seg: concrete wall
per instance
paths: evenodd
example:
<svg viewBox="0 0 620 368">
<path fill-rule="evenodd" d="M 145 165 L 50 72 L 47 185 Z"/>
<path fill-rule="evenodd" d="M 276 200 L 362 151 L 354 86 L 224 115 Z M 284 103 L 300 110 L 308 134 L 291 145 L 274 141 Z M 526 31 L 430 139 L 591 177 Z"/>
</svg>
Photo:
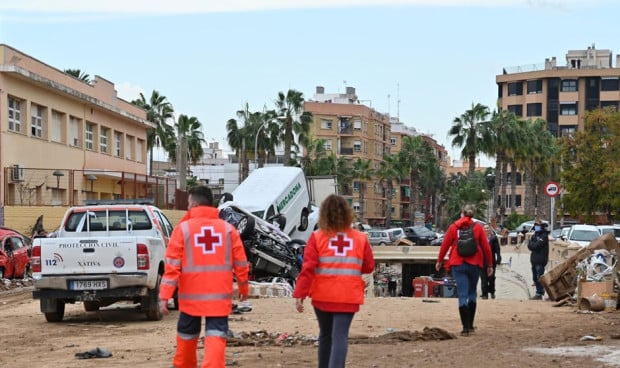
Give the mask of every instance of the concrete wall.
<svg viewBox="0 0 620 368">
<path fill-rule="evenodd" d="M 31 230 L 37 219 L 42 214 L 44 227 L 47 231 L 53 231 L 60 225 L 63 216 L 68 207 L 55 207 L 43 206 L 39 207 L 33 206 L 25 206 L 21 207 L 15 206 L 4 207 L 4 226 L 14 229 L 23 233 L 28 236 L 32 235 Z M 176 225 L 186 212 L 177 210 L 163 210 L 163 211 L 172 224 Z"/>
</svg>

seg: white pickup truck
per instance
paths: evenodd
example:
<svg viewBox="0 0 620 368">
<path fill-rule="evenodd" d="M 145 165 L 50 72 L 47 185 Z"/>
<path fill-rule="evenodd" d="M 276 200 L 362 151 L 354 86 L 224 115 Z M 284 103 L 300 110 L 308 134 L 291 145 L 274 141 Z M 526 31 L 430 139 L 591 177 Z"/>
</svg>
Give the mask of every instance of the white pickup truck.
<svg viewBox="0 0 620 368">
<path fill-rule="evenodd" d="M 83 302 L 85 311 L 95 311 L 102 307 L 124 300 L 139 303 L 148 320 L 160 320 L 162 316 L 158 306 L 160 281 L 164 271 L 165 248 L 173 227 L 161 210 L 151 205 L 127 203 L 123 204 L 99 204 L 69 208 L 65 214 L 60 227 L 52 237 L 33 239 L 31 263 L 34 282 L 33 298 L 40 299 L 40 308 L 48 322 L 58 322 L 63 319 L 66 303 Z"/>
</svg>

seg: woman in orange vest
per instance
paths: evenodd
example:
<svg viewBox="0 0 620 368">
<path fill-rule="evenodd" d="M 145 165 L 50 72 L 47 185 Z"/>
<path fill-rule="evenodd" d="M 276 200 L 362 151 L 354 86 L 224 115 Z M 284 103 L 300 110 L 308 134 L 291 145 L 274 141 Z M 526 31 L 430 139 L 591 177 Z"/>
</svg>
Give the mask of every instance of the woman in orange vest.
<svg viewBox="0 0 620 368">
<path fill-rule="evenodd" d="M 375 265 L 373 254 L 366 234 L 352 228 L 353 213 L 345 198 L 335 195 L 330 195 L 323 202 L 320 209 L 319 225 L 320 229 L 312 233 L 305 248 L 302 270 L 297 280 L 293 296 L 296 300 L 296 308 L 300 313 L 304 311 L 304 299 L 310 295 L 319 326 L 318 368 L 337 368 L 345 366 L 348 344 L 348 337 L 350 325 L 355 314 L 364 300 L 365 283 L 361 274 L 373 272 Z"/>
<path fill-rule="evenodd" d="M 178 287 L 178 298 L 180 314 L 177 326 L 176 351 L 173 361 L 174 368 L 192 368 L 197 367 L 196 351 L 201 328 L 202 317 L 206 317 L 205 328 L 203 368 L 224 368 L 226 340 L 228 329 L 228 317 L 232 310 L 233 282 L 233 271 L 236 276 L 240 300 L 246 300 L 248 293 L 248 265 L 243 244 L 237 231 L 233 226 L 218 218 L 218 209 L 211 206 L 213 199 L 211 190 L 204 185 L 189 189 L 188 212 L 172 233 L 166 252 L 165 272 L 161 281 L 160 294 L 160 308 L 163 314 L 168 314 L 167 303 Z"/>
</svg>

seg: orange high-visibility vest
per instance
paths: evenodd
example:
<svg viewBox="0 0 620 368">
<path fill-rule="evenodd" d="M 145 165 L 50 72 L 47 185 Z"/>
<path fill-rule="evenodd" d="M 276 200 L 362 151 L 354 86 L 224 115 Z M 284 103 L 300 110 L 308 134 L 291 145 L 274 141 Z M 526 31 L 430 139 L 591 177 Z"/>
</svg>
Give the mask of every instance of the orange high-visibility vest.
<svg viewBox="0 0 620 368">
<path fill-rule="evenodd" d="M 166 256 L 166 272 L 162 280 L 161 296 L 171 296 L 178 285 L 178 293 L 179 309 L 185 313 L 194 316 L 226 316 L 230 314 L 232 309 L 233 279 L 233 268 L 237 277 L 240 293 L 247 295 L 247 286 L 248 264 L 240 237 L 236 229 L 221 219 L 209 217 L 197 216 L 180 223 L 173 232 Z M 212 215 L 212 211 L 202 208 L 204 212 Z"/>
<path fill-rule="evenodd" d="M 366 243 L 366 234 L 350 229 L 345 232 L 339 232 L 330 236 L 320 230 L 315 233 L 318 255 L 318 264 L 315 270 L 315 276 L 310 291 L 311 298 L 316 301 L 340 303 L 363 304 L 365 283 L 361 277 Z"/>
</svg>

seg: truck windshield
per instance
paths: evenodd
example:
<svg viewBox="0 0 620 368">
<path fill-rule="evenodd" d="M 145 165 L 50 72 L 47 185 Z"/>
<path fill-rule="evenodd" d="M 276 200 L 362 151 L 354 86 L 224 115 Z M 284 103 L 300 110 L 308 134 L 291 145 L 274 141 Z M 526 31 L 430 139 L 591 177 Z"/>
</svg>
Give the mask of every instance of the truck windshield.
<svg viewBox="0 0 620 368">
<path fill-rule="evenodd" d="M 135 210 L 128 211 L 122 210 L 107 211 L 105 210 L 92 211 L 88 211 L 88 219 L 83 219 L 87 212 L 85 211 L 74 212 L 69 215 L 65 225 L 65 231 L 69 232 L 84 231 L 90 230 L 91 231 L 113 231 L 140 230 L 152 229 L 152 224 L 148 216 L 145 211 Z"/>
</svg>

